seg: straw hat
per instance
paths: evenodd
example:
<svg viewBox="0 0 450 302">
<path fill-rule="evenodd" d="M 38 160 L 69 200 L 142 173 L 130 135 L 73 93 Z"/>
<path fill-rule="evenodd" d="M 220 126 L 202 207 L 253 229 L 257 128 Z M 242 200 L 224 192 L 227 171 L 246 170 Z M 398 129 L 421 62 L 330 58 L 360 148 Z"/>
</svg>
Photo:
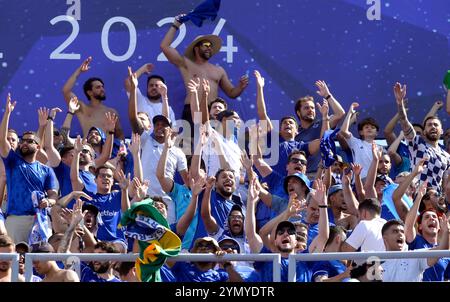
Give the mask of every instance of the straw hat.
<svg viewBox="0 0 450 302">
<path fill-rule="evenodd" d="M 197 37 L 196 37 L 186 49 L 185 52 L 184 56 L 193 61 L 195 60 L 194 50 L 193 52 L 195 46 L 200 42 L 204 40 L 206 40 L 212 43 L 212 52 L 211 56 L 212 56 L 219 52 L 221 48 L 222 42 L 221 38 L 219 36 L 215 35 L 202 35 Z"/>
</svg>

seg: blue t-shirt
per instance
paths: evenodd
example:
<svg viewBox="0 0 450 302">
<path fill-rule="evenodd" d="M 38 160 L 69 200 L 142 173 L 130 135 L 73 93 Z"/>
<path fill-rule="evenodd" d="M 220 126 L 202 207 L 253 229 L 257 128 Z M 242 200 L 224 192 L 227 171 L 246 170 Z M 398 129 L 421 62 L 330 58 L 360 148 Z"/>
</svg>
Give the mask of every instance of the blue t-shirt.
<svg viewBox="0 0 450 302">
<path fill-rule="evenodd" d="M 106 241 L 110 242 L 118 240 L 125 242 L 125 238 L 124 234 L 122 230 L 117 227 L 120 222 L 121 216 L 121 192 L 116 191 L 105 195 L 97 193 L 96 195 L 88 194 L 94 199 L 86 203 L 92 204 L 98 208 L 99 210 L 101 220 L 98 224 L 97 238 L 102 241 Z"/>
<path fill-rule="evenodd" d="M 56 167 L 53 169 L 59 183 L 60 193 L 61 196 L 65 196 L 71 193 L 73 190 L 70 178 L 70 167 L 62 162 Z M 91 172 L 79 170 L 79 174 L 84 186 L 85 191 L 95 195 L 97 188 L 95 181 L 95 176 Z M 75 200 L 72 200 L 68 203 L 67 208 L 72 209 L 74 204 L 75 204 Z"/>
<path fill-rule="evenodd" d="M 92 270 L 89 266 L 82 262 L 80 265 L 81 272 L 80 273 L 81 275 L 80 282 L 122 282 L 120 279 L 114 276 L 114 277 L 108 280 L 103 278 L 99 277 L 97 273 Z"/>
<path fill-rule="evenodd" d="M 273 265 L 272 261 L 266 261 L 264 262 L 255 262 L 254 265 L 255 269 L 260 273 L 262 282 L 273 282 Z M 296 282 L 310 282 L 311 277 L 310 276 L 310 272 L 306 263 L 302 261 L 297 261 L 296 270 Z M 288 258 L 283 258 L 282 256 L 281 261 L 281 282 L 288 282 L 288 269 L 289 263 Z M 273 253 L 265 247 L 263 247 L 260 253 Z"/>
<path fill-rule="evenodd" d="M 268 190 L 272 195 L 276 195 L 282 198 L 283 198 L 289 199 L 289 195 L 286 192 L 284 188 L 284 178 L 286 177 L 286 173 L 281 174 L 275 171 L 273 171 L 273 172 L 264 178 L 263 178 L 261 182 L 265 182 L 268 184 L 269 190 Z"/>
<path fill-rule="evenodd" d="M 210 269 L 207 271 L 203 272 L 197 269 L 195 265 L 191 263 L 181 262 L 176 262 L 176 263 L 171 270 L 176 278 L 177 282 L 225 282 L 229 279 L 228 273 L 222 270 L 218 270 Z"/>
<path fill-rule="evenodd" d="M 423 276 L 423 281 L 444 281 L 444 276 L 450 260 L 449 258 L 440 258 L 434 266 L 430 267 L 424 271 Z M 415 238 L 412 242 L 408 244 L 409 250 L 423 249 L 426 248 L 432 248 L 435 246 L 428 242 L 418 233 Z"/>
<path fill-rule="evenodd" d="M 261 282 L 261 277 L 260 273 L 253 268 L 249 267 L 250 266 L 235 265 L 234 268 L 236 272 L 240 275 L 244 282 Z"/>
<path fill-rule="evenodd" d="M 311 277 L 312 282 L 315 282 L 315 278 L 319 276 L 325 276 L 329 278 L 334 277 L 345 272 L 346 270 L 346 266 L 339 260 L 334 260 L 330 261 L 321 261 L 315 262 L 315 263 L 312 269 L 312 279 Z M 342 282 L 348 281 L 349 278 L 345 278 Z"/>
<path fill-rule="evenodd" d="M 20 216 L 27 215 L 34 215 L 35 213 L 31 197 L 32 191 L 39 191 L 44 193 L 48 190 L 56 190 L 57 186 L 56 183 L 57 179 L 52 169 L 48 166 L 44 165 L 37 161 L 30 163 L 26 162 L 20 155 L 12 150 L 11 149 L 6 158 L 2 158 L 4 163 L 7 182 L 7 206 L 6 215 L 16 215 Z"/>
<path fill-rule="evenodd" d="M 320 138 L 321 129 L 322 125 L 322 120 L 315 120 L 309 128 L 303 128 L 299 127 L 297 136 L 295 138 L 296 141 L 309 142 Z M 308 156 L 308 160 L 307 169 L 307 173 L 311 173 L 316 172 L 321 159 L 321 155 L 319 151 L 317 154 Z"/>
<path fill-rule="evenodd" d="M 231 200 L 226 199 L 214 190 L 211 193 L 210 203 L 211 207 L 211 214 L 214 218 L 219 227 L 223 229 L 227 229 L 227 220 L 232 207 L 235 203 L 243 207 L 240 197 L 233 195 Z M 198 219 L 197 227 L 196 230 L 191 247 L 195 239 L 203 237 L 208 236 L 208 234 L 206 230 L 202 219 Z M 198 196 L 198 203 L 197 212 L 201 210 L 204 191 Z M 245 208 L 243 208 L 244 214 L 245 212 Z"/>
<path fill-rule="evenodd" d="M 174 184 L 172 191 L 168 194 L 169 196 L 175 204 L 176 221 L 179 221 L 185 212 L 191 201 L 192 193 L 190 189 L 183 185 L 175 183 Z M 198 213 L 196 212 L 189 226 L 184 235 L 182 243 L 182 249 L 189 249 L 191 245 L 196 231 L 198 220 Z"/>
<path fill-rule="evenodd" d="M 169 269 L 165 263 L 160 269 L 160 274 L 162 282 L 177 282 L 176 278 L 175 277 L 170 268 Z"/>
<path fill-rule="evenodd" d="M 300 150 L 305 152 L 309 162 L 309 155 L 310 157 L 308 146 L 308 144 L 301 141 L 292 140 L 290 141 L 284 141 L 280 142 L 279 147 L 279 157 L 278 161 L 275 165 L 271 166 L 273 170 L 277 172 L 282 175 L 284 174 L 286 170 L 286 166 L 288 162 L 288 157 L 290 153 L 295 150 Z"/>
</svg>

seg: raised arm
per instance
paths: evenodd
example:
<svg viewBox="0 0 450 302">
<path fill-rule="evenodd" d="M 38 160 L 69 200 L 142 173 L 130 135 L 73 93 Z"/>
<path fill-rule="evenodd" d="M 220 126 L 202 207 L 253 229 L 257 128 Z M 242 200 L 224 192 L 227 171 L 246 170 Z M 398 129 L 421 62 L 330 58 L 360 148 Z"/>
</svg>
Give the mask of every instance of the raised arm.
<svg viewBox="0 0 450 302">
<path fill-rule="evenodd" d="M 375 186 L 376 179 L 379 160 L 382 156 L 382 152 L 381 147 L 378 147 L 375 142 L 372 142 L 372 151 L 373 159 L 368 170 L 364 186 L 365 193 L 365 197 L 368 198 L 378 198 Z"/>
<path fill-rule="evenodd" d="M 340 132 L 345 139 L 349 139 L 351 137 L 351 133 L 349 131 L 350 121 L 353 115 L 356 114 L 355 107 L 356 109 L 359 105 L 359 104 L 355 102 L 353 103 L 352 103 L 343 122 Z"/>
<path fill-rule="evenodd" d="M 68 228 L 66 230 L 57 250 L 58 253 L 69 253 L 75 229 L 84 217 L 85 213 L 86 215 L 87 209 L 83 214 L 82 209 L 83 202 L 79 198 L 75 203 L 69 224 Z"/>
<path fill-rule="evenodd" d="M 130 177 L 130 172 L 126 177 L 125 175 L 121 169 L 117 169 L 116 172 L 117 179 L 121 190 L 121 209 L 122 213 L 126 212 L 130 207 L 130 203 L 128 195 L 128 189 L 130 185 L 131 182 Z"/>
<path fill-rule="evenodd" d="M 407 117 L 406 110 L 404 104 L 404 100 L 406 96 L 406 85 L 401 86 L 401 84 L 397 82 L 394 86 L 394 93 L 396 100 L 400 123 L 406 139 L 410 141 L 414 138 L 416 134 L 414 129 L 412 125 L 409 121 Z"/>
<path fill-rule="evenodd" d="M 76 97 L 72 90 L 80 74 L 85 72 L 89 70 L 90 68 L 89 64 L 91 63 L 92 59 L 92 57 L 88 57 L 74 72 L 69 78 L 64 85 L 62 90 L 64 98 L 68 106 L 70 101 L 71 97 Z M 80 103 L 80 104 L 82 108 L 84 104 L 81 102 Z"/>
<path fill-rule="evenodd" d="M 357 217 L 359 216 L 358 207 L 359 207 L 359 203 L 352 190 L 351 185 L 352 172 L 351 171 L 348 173 L 343 175 L 342 178 L 342 183 L 344 199 L 346 203 L 347 207 L 347 211 L 346 212 Z"/>
<path fill-rule="evenodd" d="M 73 115 L 80 109 L 80 105 L 78 100 L 76 97 L 72 97 L 69 102 L 68 107 L 68 111 L 66 115 L 66 117 L 60 130 L 60 131 L 64 138 L 64 145 L 68 145 L 69 144 L 73 145 L 74 143 L 74 139 L 70 138 L 70 134 L 71 124 L 73 119 Z"/>
<path fill-rule="evenodd" d="M 170 128 L 164 129 L 165 133 L 165 141 L 162 153 L 158 162 L 156 173 L 157 178 L 164 192 L 168 193 L 172 191 L 174 182 L 170 177 L 166 176 L 165 169 L 166 171 L 167 160 L 169 151 L 173 146 L 175 141 L 175 137 L 173 136 Z"/>
<path fill-rule="evenodd" d="M 403 131 L 401 131 L 399 135 L 389 146 L 388 151 L 387 149 L 388 155 L 390 156 L 392 163 L 393 161 L 396 165 L 400 165 L 401 164 L 403 160 L 401 156 L 397 153 L 397 150 L 401 142 L 404 137 Z"/>
<path fill-rule="evenodd" d="M 244 223 L 244 227 L 245 233 L 247 237 L 251 253 L 259 253 L 263 246 L 263 242 L 261 238 L 256 231 L 256 219 L 255 212 L 259 194 L 258 190 L 258 186 L 256 184 L 256 177 L 250 180 L 247 199 L 247 205 L 245 218 Z"/>
<path fill-rule="evenodd" d="M 422 173 L 424 169 L 424 164 L 427 159 L 428 158 L 424 158 L 419 161 L 414 169 L 405 179 L 394 191 L 392 197 L 396 210 L 402 220 L 405 221 L 407 214 L 411 212 L 413 209 L 409 210 L 408 206 L 403 202 L 402 198 L 405 193 L 416 177 Z"/>
<path fill-rule="evenodd" d="M 72 192 L 62 197 L 57 200 L 56 204 L 62 207 L 63 208 L 67 207 L 67 205 L 70 201 L 74 199 L 76 200 L 81 198 L 82 197 L 90 201 L 92 198 L 88 195 L 85 193 L 81 191 L 72 191 Z"/>
<path fill-rule="evenodd" d="M 345 111 L 341 105 L 334 97 L 330 92 L 328 87 L 327 84 L 323 81 L 318 80 L 320 81 L 316 81 L 315 85 L 316 85 L 318 89 L 317 94 L 319 95 L 327 101 L 333 112 L 333 114 L 330 118 L 329 125 L 331 129 L 334 129 L 340 121 L 341 121 L 345 114 Z"/>
<path fill-rule="evenodd" d="M 417 220 L 418 214 L 418 212 L 422 199 L 426 192 L 427 188 L 427 183 L 425 180 L 420 186 L 413 205 L 411 209 L 407 214 L 405 220 L 405 224 L 404 228 L 406 240 L 406 243 L 410 243 L 413 242 L 416 236 L 415 224 Z"/>
<path fill-rule="evenodd" d="M 196 118 L 199 114 L 203 114 L 201 112 L 199 100 L 200 86 L 201 79 L 199 78 L 193 78 L 195 79 L 191 79 L 187 85 L 187 89 L 190 96 L 190 106 L 191 114 L 193 121 L 196 125 L 201 123 L 201 119 Z"/>
<path fill-rule="evenodd" d="M 132 133 L 132 141 L 130 147 L 129 145 L 129 149 L 133 157 L 133 161 L 134 165 L 133 170 L 134 168 L 134 177 L 137 177 L 141 183 L 143 180 L 143 171 L 140 152 L 141 148 L 141 144 L 140 135 L 136 133 Z"/>
<path fill-rule="evenodd" d="M 256 79 L 257 89 L 257 107 L 258 117 L 260 121 L 266 121 L 267 123 L 268 131 L 270 131 L 274 128 L 269 117 L 267 113 L 264 96 L 264 92 L 265 80 L 261 75 L 259 71 L 255 70 L 254 73 Z"/>
<path fill-rule="evenodd" d="M 161 95 L 162 105 L 162 115 L 166 117 L 166 118 L 170 120 L 169 111 L 169 104 L 167 91 L 168 91 L 167 87 L 162 81 L 158 81 L 157 92 Z M 170 121 L 173 122 L 175 121 Z"/>
<path fill-rule="evenodd" d="M 176 66 L 180 68 L 187 68 L 185 58 L 174 48 L 171 45 L 175 37 L 177 31 L 181 26 L 185 26 L 180 22 L 180 17 L 183 15 L 178 15 L 169 29 L 162 41 L 160 47 L 162 51 L 169 61 Z"/>
<path fill-rule="evenodd" d="M 400 118 L 398 113 L 396 113 L 391 119 L 385 127 L 384 130 L 384 135 L 386 139 L 388 146 L 389 146 L 393 143 L 396 138 L 396 136 L 394 132 L 395 127 L 397 124 Z"/>
<path fill-rule="evenodd" d="M 207 139 L 206 126 L 204 125 L 200 125 L 199 131 L 200 137 L 195 148 L 194 153 L 192 156 L 191 165 L 189 168 L 190 174 L 193 179 L 197 179 L 199 177 L 199 173 L 201 164 L 202 150 L 203 148 L 206 144 L 208 137 Z"/>
<path fill-rule="evenodd" d="M 206 181 L 206 177 L 200 177 L 196 178 L 190 178 L 190 186 L 192 194 L 190 202 L 186 210 L 177 222 L 176 229 L 178 235 L 183 236 L 191 223 L 194 217 L 197 210 L 198 201 L 198 197 L 205 187 Z"/>
<path fill-rule="evenodd" d="M 152 70 L 154 69 L 154 65 L 150 63 L 147 63 L 143 65 L 136 71 L 135 75 L 137 79 L 143 74 L 145 73 L 149 75 Z M 129 76 L 127 76 L 124 81 L 125 90 L 128 92 L 132 91 L 131 90 L 132 83 L 130 83 Z"/>
<path fill-rule="evenodd" d="M 47 154 L 48 160 L 50 167 L 56 167 L 60 164 L 61 160 L 60 154 L 56 149 L 53 144 L 54 143 L 53 136 L 53 127 L 55 115 L 58 108 L 54 108 L 49 114 L 49 110 L 44 108 L 39 108 L 38 112 L 39 118 L 39 124 L 42 123 L 45 130 L 45 135 L 46 139 L 44 141 L 44 147 Z"/>
<path fill-rule="evenodd" d="M 318 235 L 311 243 L 309 249 L 309 253 L 321 253 L 324 249 L 329 237 L 329 227 L 327 205 L 328 207 L 327 198 L 327 191 L 325 186 L 321 180 L 318 179 L 314 181 L 313 188 L 316 190 L 311 192 L 312 198 L 317 201 L 320 213 L 319 216 L 319 226 Z"/>
<path fill-rule="evenodd" d="M 1 157 L 6 158 L 11 149 L 10 143 L 8 142 L 7 137 L 10 116 L 16 105 L 16 101 L 12 102 L 10 93 L 8 93 L 7 98 L 5 111 L 2 120 L 0 127 L 0 153 Z M 3 196 L 0 197 L 3 198 Z"/>
<path fill-rule="evenodd" d="M 249 81 L 248 75 L 244 75 L 240 78 L 239 83 L 237 86 L 233 86 L 233 85 L 229 79 L 227 74 L 225 70 L 221 67 L 218 68 L 221 70 L 222 75 L 220 80 L 219 85 L 227 96 L 230 98 L 236 98 L 241 95 L 244 90 L 248 85 Z"/>
<path fill-rule="evenodd" d="M 110 159 L 112 153 L 115 129 L 117 123 L 118 117 L 117 115 L 111 112 L 106 112 L 105 115 L 105 129 L 107 137 L 105 143 L 102 148 L 101 154 L 94 160 L 95 164 L 95 168 L 103 165 Z"/>
<path fill-rule="evenodd" d="M 211 207 L 210 203 L 211 193 L 213 189 L 216 180 L 214 176 L 212 176 L 207 178 L 205 190 L 203 196 L 201 208 L 201 217 L 204 223 L 206 231 L 210 234 L 215 234 L 219 231 L 219 226 L 214 218 L 211 213 Z"/>
<path fill-rule="evenodd" d="M 128 114 L 131 126 L 134 133 L 142 134 L 144 130 L 144 127 L 141 121 L 138 117 L 137 106 L 137 92 L 138 82 L 136 73 L 132 73 L 131 67 L 128 67 L 128 73 L 129 77 L 128 77 L 130 92 L 129 90 L 130 95 L 129 99 Z"/>
<path fill-rule="evenodd" d="M 357 196 L 357 200 L 361 201 L 365 199 L 365 195 L 366 195 L 363 185 L 361 177 L 362 166 L 359 164 L 353 164 L 352 162 L 351 166 L 355 177 L 354 179 L 356 192 Z"/>
<path fill-rule="evenodd" d="M 323 103 L 321 106 L 320 103 L 316 103 L 318 109 L 322 116 L 322 125 L 321 129 L 320 138 L 322 138 L 326 131 L 330 129 L 330 123 L 329 110 L 329 106 L 328 102 L 324 99 Z"/>
<path fill-rule="evenodd" d="M 81 179 L 79 175 L 79 162 L 80 154 L 83 148 L 83 144 L 80 136 L 78 135 L 75 141 L 74 148 L 74 154 L 71 166 L 70 175 L 71 182 L 73 191 L 82 191 L 84 188 L 84 184 Z"/>
<path fill-rule="evenodd" d="M 436 101 L 430 109 L 429 111 L 424 118 L 423 123 L 428 117 L 435 116 L 436 116 L 438 111 L 443 108 L 444 104 L 443 101 L 439 100 L 437 101 Z"/>
</svg>

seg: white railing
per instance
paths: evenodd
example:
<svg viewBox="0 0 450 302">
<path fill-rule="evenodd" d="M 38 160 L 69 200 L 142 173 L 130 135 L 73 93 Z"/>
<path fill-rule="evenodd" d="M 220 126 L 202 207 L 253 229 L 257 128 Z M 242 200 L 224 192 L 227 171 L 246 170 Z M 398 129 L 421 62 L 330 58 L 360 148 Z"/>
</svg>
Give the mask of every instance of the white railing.
<svg viewBox="0 0 450 302">
<path fill-rule="evenodd" d="M 134 262 L 138 256 L 138 254 L 122 254 L 100 253 L 68 253 L 64 254 L 54 253 L 27 253 L 25 256 L 25 281 L 27 282 L 31 281 L 33 269 L 33 261 L 49 261 L 53 260 L 58 261 L 68 260 L 71 261 L 76 260 L 74 269 L 78 274 L 80 273 L 79 266 L 79 261 L 107 261 Z M 218 256 L 210 254 L 180 254 L 176 257 L 172 257 L 167 260 L 174 261 L 204 262 L 243 261 L 272 261 L 273 269 L 273 278 L 274 282 L 280 282 L 281 278 L 281 254 L 226 254 L 222 256 Z M 11 256 L 15 254 L 7 254 Z"/>
<path fill-rule="evenodd" d="M 296 278 L 296 261 L 318 261 L 341 260 L 366 260 L 370 258 L 379 260 L 394 259 L 417 258 L 431 258 L 450 257 L 450 251 L 446 250 L 420 250 L 418 251 L 394 251 L 372 252 L 355 252 L 347 253 L 349 252 L 327 253 L 303 254 L 293 254 L 289 255 L 288 282 L 295 282 Z"/>
<path fill-rule="evenodd" d="M 10 261 L 12 262 L 11 267 L 12 270 L 11 279 L 12 282 L 16 282 L 18 281 L 19 271 L 19 254 L 15 253 L 0 253 L 0 260 L 5 261 Z"/>
</svg>

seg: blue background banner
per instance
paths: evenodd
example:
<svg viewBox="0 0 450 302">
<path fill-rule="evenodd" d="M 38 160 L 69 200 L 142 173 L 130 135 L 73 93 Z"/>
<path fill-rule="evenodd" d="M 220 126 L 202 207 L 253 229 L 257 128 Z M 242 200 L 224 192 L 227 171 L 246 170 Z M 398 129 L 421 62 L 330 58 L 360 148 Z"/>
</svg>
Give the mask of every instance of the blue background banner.
<svg viewBox="0 0 450 302">
<path fill-rule="evenodd" d="M 223 66 L 235 84 L 243 74 L 250 74 L 250 85 L 238 99 L 229 101 L 230 107 L 238 111 L 244 120 L 256 118 L 256 85 L 252 70 L 258 69 L 266 80 L 265 94 L 268 113 L 272 120 L 294 114 L 294 103 L 300 96 L 311 95 L 318 101 L 314 82 L 319 79 L 328 82 L 331 91 L 346 110 L 353 101 L 360 102 L 361 117 L 374 116 L 383 127 L 396 111 L 392 88 L 396 81 L 407 84 L 409 113 L 411 122 L 420 122 L 436 100 L 445 100 L 442 80 L 450 65 L 450 5 L 448 0 L 383 0 L 377 1 L 355 0 L 263 0 L 259 1 L 223 0 L 216 21 L 205 21 L 203 27 L 197 28 L 191 23 L 186 24 L 186 33 L 179 32 L 180 43 L 175 47 L 183 54 L 186 47 L 197 35 L 218 32 L 223 41 L 223 50 L 210 60 Z M 12 1 L 0 0 L 0 95 L 2 112 L 8 91 L 18 103 L 10 125 L 18 131 L 37 129 L 37 109 L 41 106 L 66 108 L 61 89 L 67 79 L 86 57 L 93 57 L 90 71 L 81 75 L 74 91 L 82 101 L 86 101 L 81 86 L 87 78 L 94 76 L 104 79 L 107 98 L 105 104 L 119 110 L 126 137 L 131 133 L 127 115 L 127 98 L 123 84 L 129 65 L 135 70 L 149 61 L 155 65 L 154 72 L 165 77 L 168 85 L 169 99 L 177 118 L 180 118 L 185 95 L 181 76 L 175 67 L 163 59 L 159 45 L 175 15 L 192 10 L 200 1 L 111 0 L 107 1 L 68 0 Z M 379 9 L 375 6 L 375 12 L 380 13 L 379 20 L 369 20 L 368 13 L 376 3 L 380 3 Z M 58 125 L 62 124 L 65 114 L 60 114 L 56 120 Z M 81 131 L 75 118 L 73 134 Z M 140 88 L 145 91 L 145 77 L 140 78 Z M 448 126 L 447 114 L 441 114 L 444 126 Z M 63 15 L 72 14 L 79 5 L 71 22 Z M 64 50 L 56 50 L 67 40 Z"/>
</svg>

